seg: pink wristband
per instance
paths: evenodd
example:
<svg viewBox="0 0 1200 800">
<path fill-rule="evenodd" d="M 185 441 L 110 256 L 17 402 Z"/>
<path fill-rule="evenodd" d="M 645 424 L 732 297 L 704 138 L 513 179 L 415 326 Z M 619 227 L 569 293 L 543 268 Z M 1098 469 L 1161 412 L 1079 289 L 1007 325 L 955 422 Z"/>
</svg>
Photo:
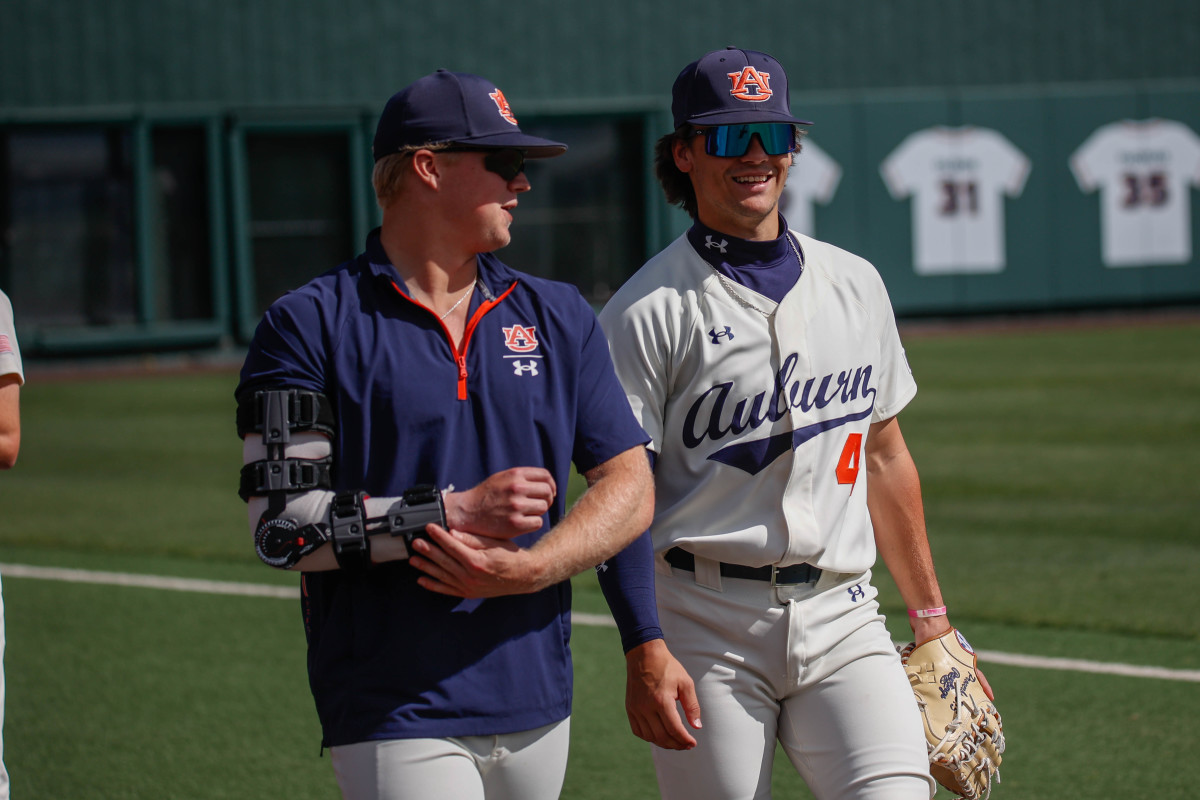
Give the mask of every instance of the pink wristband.
<svg viewBox="0 0 1200 800">
<path fill-rule="evenodd" d="M 944 606 L 918 610 L 908 609 L 908 615 L 913 618 L 927 618 L 947 615 L 947 608 Z"/>
</svg>

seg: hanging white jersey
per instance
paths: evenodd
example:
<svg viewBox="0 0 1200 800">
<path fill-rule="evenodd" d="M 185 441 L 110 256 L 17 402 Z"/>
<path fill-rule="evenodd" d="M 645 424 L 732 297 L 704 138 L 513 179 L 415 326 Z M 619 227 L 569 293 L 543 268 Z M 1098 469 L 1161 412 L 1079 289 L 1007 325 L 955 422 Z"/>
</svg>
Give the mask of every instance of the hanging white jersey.
<svg viewBox="0 0 1200 800">
<path fill-rule="evenodd" d="M 1070 167 L 1080 188 L 1086 192 L 1101 191 L 1102 260 L 1107 267 L 1123 267 L 1186 263 L 1192 260 L 1191 186 L 1200 186 L 1200 137 L 1186 125 L 1176 121 L 1151 119 L 1140 121 L 1126 120 L 1105 125 L 1095 131 L 1071 156 Z"/>
<path fill-rule="evenodd" d="M 892 196 L 898 200 L 912 196 L 913 265 L 917 275 L 992 273 L 1003 271 L 1006 263 L 1003 198 L 1020 196 L 1030 169 L 1029 159 L 1001 134 L 993 130 L 969 126 L 957 128 L 937 126 L 910 134 L 883 162 L 880 173 Z"/>
<path fill-rule="evenodd" d="M 810 236 L 815 236 L 813 203 L 828 204 L 838 188 L 842 174 L 841 166 L 810 139 L 805 138 L 802 149 L 789 170 L 784 190 L 780 199 L 780 211 L 787 220 L 789 228 L 795 232 Z"/>
</svg>

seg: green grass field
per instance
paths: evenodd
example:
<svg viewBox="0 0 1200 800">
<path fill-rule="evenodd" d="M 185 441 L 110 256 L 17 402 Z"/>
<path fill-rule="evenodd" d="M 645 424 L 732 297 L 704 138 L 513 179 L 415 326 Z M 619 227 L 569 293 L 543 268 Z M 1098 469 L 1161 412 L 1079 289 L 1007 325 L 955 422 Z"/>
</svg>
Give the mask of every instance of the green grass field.
<svg viewBox="0 0 1200 800">
<path fill-rule="evenodd" d="M 900 419 L 921 471 L 934 556 L 954 620 L 983 651 L 1200 670 L 1200 379 L 1200 324 L 1171 324 L 1007 332 L 959 331 L 907 336 L 908 354 L 922 391 Z M 338 798 L 328 759 L 319 757 L 319 732 L 304 674 L 302 633 L 297 602 L 5 576 L 7 708 L 4 751 L 16 798 Z M 17 469 L 0 475 L 0 562 L 293 586 L 296 578 L 261 566 L 252 554 L 236 485 L 241 451 L 233 429 L 233 372 L 63 379 L 32 370 L 22 395 L 23 447 Z M 1191 798 L 1200 775 L 1192 750 L 1200 740 L 1200 683 L 984 663 L 1004 718 L 1010 746 L 994 798 Z M 614 628 L 577 626 L 574 639 L 578 685 L 565 799 L 657 798 L 647 746 L 629 734 L 623 711 L 623 662 Z M 810 797 L 783 759 L 775 771 L 776 798 Z M 578 610 L 605 613 L 593 576 L 575 579 Z M 895 589 L 882 574 L 878 580 L 897 639 L 907 631 Z"/>
</svg>

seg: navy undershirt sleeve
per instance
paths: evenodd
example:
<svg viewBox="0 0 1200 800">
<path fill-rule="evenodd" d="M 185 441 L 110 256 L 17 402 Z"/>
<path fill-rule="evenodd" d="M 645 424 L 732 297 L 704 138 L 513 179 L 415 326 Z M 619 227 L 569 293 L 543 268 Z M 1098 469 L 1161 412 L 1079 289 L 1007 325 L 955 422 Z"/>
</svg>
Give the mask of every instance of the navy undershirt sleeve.
<svg viewBox="0 0 1200 800">
<path fill-rule="evenodd" d="M 627 653 L 635 647 L 648 641 L 663 638 L 657 614 L 654 586 L 653 548 L 650 531 L 646 531 L 622 551 L 597 568 L 599 582 L 620 633 L 623 651 Z"/>
<path fill-rule="evenodd" d="M 635 647 L 648 641 L 663 638 L 656 607 L 653 542 L 648 529 L 622 551 L 597 567 L 598 580 L 621 636 L 623 650 L 626 654 Z M 647 448 L 652 471 L 655 465 L 655 453 Z"/>
</svg>

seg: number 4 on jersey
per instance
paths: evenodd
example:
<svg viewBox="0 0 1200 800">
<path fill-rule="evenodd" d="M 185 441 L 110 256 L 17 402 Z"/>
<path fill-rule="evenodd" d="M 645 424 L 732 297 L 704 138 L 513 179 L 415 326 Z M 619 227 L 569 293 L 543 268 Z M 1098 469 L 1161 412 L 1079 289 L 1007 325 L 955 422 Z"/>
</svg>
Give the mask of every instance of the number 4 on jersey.
<svg viewBox="0 0 1200 800">
<path fill-rule="evenodd" d="M 863 434 L 859 433 L 850 433 L 848 437 L 838 462 L 836 470 L 838 484 L 855 484 L 858 476 L 861 464 L 861 449 Z"/>
</svg>

